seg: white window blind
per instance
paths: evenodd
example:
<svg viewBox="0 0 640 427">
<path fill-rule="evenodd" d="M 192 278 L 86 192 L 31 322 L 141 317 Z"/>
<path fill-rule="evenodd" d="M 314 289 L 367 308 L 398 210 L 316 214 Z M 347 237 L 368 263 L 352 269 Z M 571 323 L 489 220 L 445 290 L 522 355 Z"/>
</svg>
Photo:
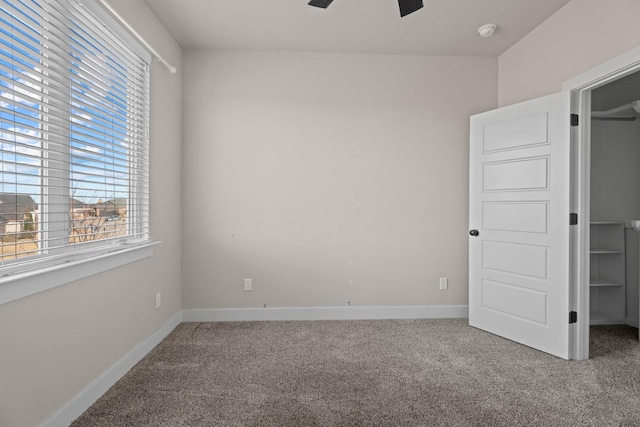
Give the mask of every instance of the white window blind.
<svg viewBox="0 0 640 427">
<path fill-rule="evenodd" d="M 131 247 L 149 239 L 149 176 L 148 172 L 149 58 L 140 54 L 140 48 L 123 41 L 116 31 L 83 2 L 71 0 L 0 0 L 0 199 L 0 275 L 11 274 Z"/>
</svg>

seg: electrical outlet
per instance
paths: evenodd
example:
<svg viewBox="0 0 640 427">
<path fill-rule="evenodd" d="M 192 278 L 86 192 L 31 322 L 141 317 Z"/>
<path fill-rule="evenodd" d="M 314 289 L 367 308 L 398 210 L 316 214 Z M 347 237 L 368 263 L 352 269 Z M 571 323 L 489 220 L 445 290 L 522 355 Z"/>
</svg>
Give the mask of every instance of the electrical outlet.
<svg viewBox="0 0 640 427">
<path fill-rule="evenodd" d="M 439 279 L 439 289 L 442 290 L 447 290 L 448 288 L 448 278 L 444 277 Z"/>
<path fill-rule="evenodd" d="M 245 278 L 244 281 L 244 291 L 252 291 L 252 279 L 250 278 Z"/>
<path fill-rule="evenodd" d="M 160 308 L 161 304 L 161 292 L 157 292 L 155 296 L 155 307 L 156 309 Z"/>
</svg>

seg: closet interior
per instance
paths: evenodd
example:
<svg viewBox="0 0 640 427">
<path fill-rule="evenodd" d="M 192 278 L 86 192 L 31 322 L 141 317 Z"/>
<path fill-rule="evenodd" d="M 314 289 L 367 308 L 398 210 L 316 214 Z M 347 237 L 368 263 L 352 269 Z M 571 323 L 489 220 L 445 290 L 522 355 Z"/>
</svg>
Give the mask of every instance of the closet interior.
<svg viewBox="0 0 640 427">
<path fill-rule="evenodd" d="M 591 135 L 590 230 L 590 324 L 626 324 L 638 328 L 639 311 L 640 251 L 640 71 L 591 91 Z"/>
</svg>

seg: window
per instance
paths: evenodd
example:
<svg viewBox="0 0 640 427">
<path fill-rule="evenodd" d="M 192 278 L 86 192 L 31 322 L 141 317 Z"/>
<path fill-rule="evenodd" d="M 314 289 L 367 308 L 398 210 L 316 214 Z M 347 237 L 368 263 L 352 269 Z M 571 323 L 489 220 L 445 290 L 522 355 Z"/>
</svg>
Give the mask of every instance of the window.
<svg viewBox="0 0 640 427">
<path fill-rule="evenodd" d="M 149 241 L 148 171 L 149 55 L 126 37 L 91 0 L 0 0 L 0 151 L 0 275 L 14 274 L 131 248 Z"/>
</svg>

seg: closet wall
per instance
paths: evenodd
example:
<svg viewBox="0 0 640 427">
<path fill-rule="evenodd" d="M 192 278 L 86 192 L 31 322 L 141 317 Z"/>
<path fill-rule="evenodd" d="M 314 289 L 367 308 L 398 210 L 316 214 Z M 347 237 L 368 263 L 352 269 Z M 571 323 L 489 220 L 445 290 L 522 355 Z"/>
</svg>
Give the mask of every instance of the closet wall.
<svg viewBox="0 0 640 427">
<path fill-rule="evenodd" d="M 625 220 L 640 219 L 640 120 L 630 121 L 593 120 L 591 140 L 591 220 Z M 626 322 L 638 327 L 639 304 L 638 284 L 640 280 L 639 274 L 640 268 L 639 233 L 628 227 L 625 231 Z M 592 91 L 592 111 L 605 111 L 640 99 L 640 72 Z"/>
</svg>

